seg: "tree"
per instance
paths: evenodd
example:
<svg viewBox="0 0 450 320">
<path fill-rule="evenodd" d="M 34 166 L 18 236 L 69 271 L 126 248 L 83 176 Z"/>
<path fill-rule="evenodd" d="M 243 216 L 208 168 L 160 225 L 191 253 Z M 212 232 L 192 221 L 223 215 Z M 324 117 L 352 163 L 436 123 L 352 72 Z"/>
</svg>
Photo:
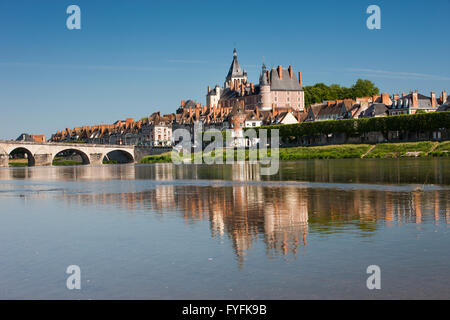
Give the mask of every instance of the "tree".
<svg viewBox="0 0 450 320">
<path fill-rule="evenodd" d="M 353 85 L 351 89 L 352 93 L 352 99 L 354 99 L 357 97 L 371 96 L 376 95 L 379 93 L 379 89 L 370 81 L 368 80 L 358 79 L 356 83 Z"/>
<path fill-rule="evenodd" d="M 323 83 L 318 83 L 312 86 L 304 86 L 305 94 L 305 104 L 308 106 L 312 104 L 319 103 L 328 100 L 333 100 L 354 99 L 358 97 L 371 96 L 379 94 L 379 89 L 372 82 L 368 80 L 358 79 L 354 85 L 349 88 L 341 86 L 337 84 L 332 84 L 328 86 Z"/>
</svg>

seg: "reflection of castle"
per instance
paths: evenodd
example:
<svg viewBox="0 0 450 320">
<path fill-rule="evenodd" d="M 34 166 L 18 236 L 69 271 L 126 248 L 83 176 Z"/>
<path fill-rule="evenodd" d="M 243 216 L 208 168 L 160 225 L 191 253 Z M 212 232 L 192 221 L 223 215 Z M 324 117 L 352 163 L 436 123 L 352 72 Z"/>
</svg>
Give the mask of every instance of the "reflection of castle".
<svg viewBox="0 0 450 320">
<path fill-rule="evenodd" d="M 370 236 L 384 225 L 411 223 L 421 223 L 425 220 L 450 223 L 450 199 L 444 192 L 434 191 L 393 192 L 365 189 L 303 188 L 303 186 L 257 183 L 253 184 L 241 183 L 226 184 L 219 186 L 167 183 L 179 168 L 165 165 L 156 167 L 151 178 L 162 183 L 144 191 L 121 193 L 62 193 L 65 201 L 81 203 L 87 205 L 96 205 L 115 206 L 132 212 L 136 209 L 143 210 L 152 210 L 162 214 L 173 212 L 181 214 L 188 224 L 209 219 L 212 237 L 216 238 L 229 237 L 240 266 L 244 262 L 246 254 L 258 240 L 262 240 L 266 248 L 267 254 L 273 256 L 296 256 L 300 247 L 307 245 L 307 233 L 326 234 L 344 232 L 350 228 L 364 236 Z M 238 173 L 233 178 L 241 178 L 243 173 Z"/>
</svg>

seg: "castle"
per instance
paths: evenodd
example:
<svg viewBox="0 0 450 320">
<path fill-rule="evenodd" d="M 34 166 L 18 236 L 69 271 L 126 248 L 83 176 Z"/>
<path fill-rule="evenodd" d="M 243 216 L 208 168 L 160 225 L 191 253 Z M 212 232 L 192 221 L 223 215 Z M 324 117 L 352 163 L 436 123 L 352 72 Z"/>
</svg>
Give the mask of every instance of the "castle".
<svg viewBox="0 0 450 320">
<path fill-rule="evenodd" d="M 208 86 L 206 98 L 206 105 L 209 107 L 230 107 L 243 102 L 245 110 L 252 110 L 267 111 L 275 109 L 280 112 L 285 111 L 303 111 L 305 107 L 304 91 L 302 84 L 302 75 L 300 71 L 297 78 L 291 66 L 286 69 L 281 66 L 267 70 L 263 62 L 261 72 L 258 84 L 249 83 L 246 71 L 242 69 L 238 62 L 236 49 L 234 49 L 232 62 L 222 88 L 218 84 L 212 89 Z"/>
<path fill-rule="evenodd" d="M 222 88 L 218 84 L 212 89 L 208 87 L 205 105 L 193 100 L 182 100 L 175 113 L 161 115 L 159 111 L 138 121 L 131 119 L 121 120 L 109 125 L 85 126 L 72 129 L 67 128 L 52 135 L 51 141 L 83 141 L 87 143 L 108 144 L 130 144 L 156 146 L 172 146 L 172 130 L 179 128 L 189 129 L 193 133 L 194 125 L 201 123 L 204 130 L 218 130 L 233 129 L 233 138 L 242 138 L 243 128 L 273 125 L 301 123 L 305 121 L 315 121 L 386 116 L 450 110 L 450 98 L 444 90 L 439 98 L 432 91 L 430 97 L 419 94 L 417 90 L 408 94 L 395 94 L 391 96 L 387 93 L 366 97 L 322 102 L 305 107 L 305 94 L 302 83 L 302 73 L 298 72 L 297 78 L 291 65 L 287 69 L 280 66 L 268 70 L 263 62 L 258 84 L 249 83 L 247 73 L 239 64 L 236 49 L 234 49 L 232 62 Z"/>
</svg>

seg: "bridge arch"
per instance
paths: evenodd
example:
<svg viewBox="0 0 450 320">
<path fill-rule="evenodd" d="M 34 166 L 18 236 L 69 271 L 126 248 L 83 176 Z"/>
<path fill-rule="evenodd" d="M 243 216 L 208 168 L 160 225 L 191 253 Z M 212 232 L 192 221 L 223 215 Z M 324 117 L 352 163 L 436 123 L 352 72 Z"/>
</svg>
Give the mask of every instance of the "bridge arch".
<svg viewBox="0 0 450 320">
<path fill-rule="evenodd" d="M 115 149 L 117 150 L 112 150 L 106 153 L 105 154 L 103 160 L 104 163 L 118 163 L 122 164 L 127 163 L 133 163 L 134 161 L 134 156 L 129 152 L 125 150 L 121 149 Z"/>
<path fill-rule="evenodd" d="M 83 151 L 79 149 L 75 148 L 67 147 L 69 148 L 60 148 L 54 155 L 52 160 L 52 164 L 54 164 L 58 165 L 58 162 L 63 163 L 63 161 L 68 161 L 73 162 L 73 165 L 86 165 L 90 164 L 90 160 L 88 155 Z"/>
<path fill-rule="evenodd" d="M 27 148 L 20 146 L 22 147 L 17 147 L 11 150 L 8 154 L 8 163 L 9 161 L 9 157 L 15 158 L 18 159 L 22 158 L 22 156 L 27 159 L 27 165 L 30 166 L 35 166 L 36 160 L 35 162 L 35 158 L 32 152 Z"/>
</svg>

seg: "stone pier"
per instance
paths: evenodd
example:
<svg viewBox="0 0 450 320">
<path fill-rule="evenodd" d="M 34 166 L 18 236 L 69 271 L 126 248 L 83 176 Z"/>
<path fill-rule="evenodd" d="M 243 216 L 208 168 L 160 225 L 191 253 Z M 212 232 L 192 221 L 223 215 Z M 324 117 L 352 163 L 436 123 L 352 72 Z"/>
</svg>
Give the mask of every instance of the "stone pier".
<svg viewBox="0 0 450 320">
<path fill-rule="evenodd" d="M 0 167 L 6 167 L 8 166 L 9 156 L 9 155 L 5 153 L 6 154 L 1 154 L 0 152 Z"/>
<path fill-rule="evenodd" d="M 51 154 L 34 154 L 32 158 L 29 159 L 29 165 L 32 166 L 47 166 L 52 165 L 53 159 L 53 155 Z"/>
</svg>

